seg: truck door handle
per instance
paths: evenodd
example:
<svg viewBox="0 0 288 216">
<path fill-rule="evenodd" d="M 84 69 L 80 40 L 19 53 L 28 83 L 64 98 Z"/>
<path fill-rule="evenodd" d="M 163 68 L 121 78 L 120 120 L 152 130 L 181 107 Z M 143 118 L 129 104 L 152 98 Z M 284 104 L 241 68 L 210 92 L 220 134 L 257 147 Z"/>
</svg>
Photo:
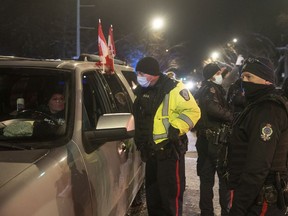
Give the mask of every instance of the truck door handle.
<svg viewBox="0 0 288 216">
<path fill-rule="evenodd" d="M 126 152 L 127 148 L 126 144 L 122 142 L 121 143 L 118 148 L 118 149 L 119 154 L 123 154 L 121 153 Z"/>
</svg>

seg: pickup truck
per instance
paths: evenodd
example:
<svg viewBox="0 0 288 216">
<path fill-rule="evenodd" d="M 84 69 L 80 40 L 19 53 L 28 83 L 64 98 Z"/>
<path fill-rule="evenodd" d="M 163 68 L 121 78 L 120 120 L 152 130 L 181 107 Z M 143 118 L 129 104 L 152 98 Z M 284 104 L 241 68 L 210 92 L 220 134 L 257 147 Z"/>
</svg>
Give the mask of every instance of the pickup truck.
<svg viewBox="0 0 288 216">
<path fill-rule="evenodd" d="M 94 62 L 69 60 L 43 60 L 12 57 L 2 57 L 0 61 L 0 216 L 7 216 L 110 216 L 124 216 L 128 210 L 144 182 L 144 165 L 133 141 L 134 129 L 134 121 L 132 111 L 132 104 L 134 99 L 133 88 L 134 82 L 126 78 L 134 76 L 133 69 L 124 65 L 115 64 L 115 71 L 111 73 Z M 40 109 L 48 104 L 48 95 L 56 89 L 61 90 L 64 99 L 58 101 L 64 103 L 61 120 Z"/>
</svg>

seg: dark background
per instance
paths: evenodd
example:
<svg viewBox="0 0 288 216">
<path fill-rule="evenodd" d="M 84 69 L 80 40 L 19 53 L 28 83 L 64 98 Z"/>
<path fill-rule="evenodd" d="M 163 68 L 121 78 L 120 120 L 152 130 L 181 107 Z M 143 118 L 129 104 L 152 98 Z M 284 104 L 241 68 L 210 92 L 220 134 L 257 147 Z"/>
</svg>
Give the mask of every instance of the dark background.
<svg viewBox="0 0 288 216">
<path fill-rule="evenodd" d="M 267 56 L 273 59 L 276 65 L 279 54 L 275 48 L 286 46 L 288 31 L 288 0 L 283 0 L 142 0 L 80 0 L 81 27 L 94 27 L 94 29 L 81 29 L 81 52 L 98 53 L 97 38 L 98 19 L 101 19 L 104 33 L 107 39 L 110 23 L 114 28 L 114 37 L 116 44 L 117 57 L 127 61 L 134 66 L 138 59 L 145 55 L 152 55 L 158 58 L 161 63 L 162 70 L 174 69 L 180 74 L 191 73 L 194 69 L 201 68 L 204 60 L 208 57 L 213 50 L 225 50 L 227 58 L 221 60 L 231 62 L 236 60 L 237 55 L 229 53 L 227 45 L 235 36 L 239 42 L 232 47 L 237 53 L 246 55 L 250 53 Z M 76 0 L 27 0 L 23 1 L 15 0 L 1 0 L 0 15 L 1 30 L 0 39 L 0 54 L 42 58 L 71 58 L 76 55 Z M 164 29 L 156 35 L 152 35 L 148 24 L 155 15 L 164 17 L 166 23 Z M 169 52 L 164 51 L 169 48 Z"/>
</svg>

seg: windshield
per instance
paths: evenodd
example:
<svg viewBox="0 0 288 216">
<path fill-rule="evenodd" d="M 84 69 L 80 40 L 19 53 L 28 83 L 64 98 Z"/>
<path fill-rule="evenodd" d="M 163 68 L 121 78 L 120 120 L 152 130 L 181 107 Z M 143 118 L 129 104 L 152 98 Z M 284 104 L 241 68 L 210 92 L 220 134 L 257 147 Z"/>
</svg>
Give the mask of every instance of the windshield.
<svg viewBox="0 0 288 216">
<path fill-rule="evenodd" d="M 69 94 L 68 95 L 71 81 L 70 74 L 64 71 L 48 69 L 30 68 L 0 68 L 0 142 L 5 141 L 9 143 L 10 141 L 20 143 L 18 142 L 29 140 L 30 144 L 34 141 L 44 140 L 46 141 L 61 137 L 66 133 L 66 124 L 68 117 Z"/>
</svg>

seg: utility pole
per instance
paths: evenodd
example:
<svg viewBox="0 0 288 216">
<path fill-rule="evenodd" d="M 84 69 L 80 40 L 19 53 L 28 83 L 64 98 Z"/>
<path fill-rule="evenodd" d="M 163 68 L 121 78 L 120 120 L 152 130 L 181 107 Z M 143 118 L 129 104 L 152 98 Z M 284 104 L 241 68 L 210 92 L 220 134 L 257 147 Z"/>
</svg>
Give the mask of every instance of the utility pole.
<svg viewBox="0 0 288 216">
<path fill-rule="evenodd" d="M 76 29 L 76 56 L 79 57 L 80 55 L 80 0 L 77 0 L 77 14 Z"/>
<path fill-rule="evenodd" d="M 81 17 L 81 13 L 80 8 L 84 7 L 87 8 L 91 8 L 96 6 L 94 5 L 82 5 L 80 4 L 80 0 L 77 0 L 77 10 L 76 27 L 76 56 L 79 57 L 81 52 L 81 48 L 80 31 L 82 29 L 86 29 L 93 30 L 96 28 L 94 27 L 82 27 L 80 24 Z"/>
</svg>

